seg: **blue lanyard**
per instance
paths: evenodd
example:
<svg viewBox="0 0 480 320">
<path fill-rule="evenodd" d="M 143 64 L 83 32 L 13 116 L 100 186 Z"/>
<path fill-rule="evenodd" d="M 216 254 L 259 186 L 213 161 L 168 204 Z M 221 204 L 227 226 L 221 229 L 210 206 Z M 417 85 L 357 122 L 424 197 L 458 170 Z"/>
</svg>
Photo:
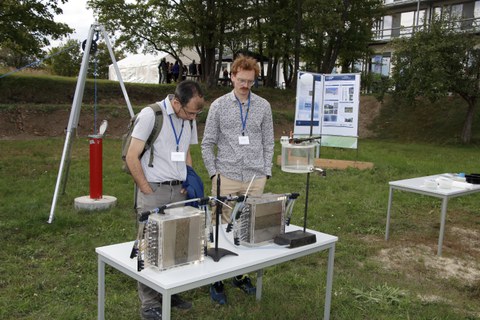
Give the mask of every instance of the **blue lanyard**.
<svg viewBox="0 0 480 320">
<path fill-rule="evenodd" d="M 169 114 L 169 117 L 170 121 L 174 134 L 176 141 L 176 150 L 178 153 L 179 149 L 179 145 L 181 137 L 183 133 L 184 124 L 184 120 L 182 120 L 182 125 L 181 129 L 180 134 L 177 138 L 177 135 L 176 130 L 174 124 L 172 120 L 171 114 Z M 163 101 L 165 109 L 167 109 L 166 105 L 165 100 Z"/>
<path fill-rule="evenodd" d="M 244 119 L 243 116 L 243 111 L 242 104 L 239 99 L 235 96 L 239 105 L 240 110 L 240 114 L 242 125 L 242 136 L 244 136 L 244 134 L 246 126 L 248 116 L 250 105 L 250 93 L 249 91 L 248 100 L 248 104 L 246 114 Z"/>
</svg>

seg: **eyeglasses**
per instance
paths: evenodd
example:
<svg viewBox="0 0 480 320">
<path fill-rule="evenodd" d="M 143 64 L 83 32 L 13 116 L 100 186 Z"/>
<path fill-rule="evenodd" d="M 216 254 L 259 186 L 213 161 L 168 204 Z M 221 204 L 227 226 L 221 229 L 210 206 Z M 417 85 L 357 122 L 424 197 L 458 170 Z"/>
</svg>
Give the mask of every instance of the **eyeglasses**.
<svg viewBox="0 0 480 320">
<path fill-rule="evenodd" d="M 191 112 L 186 110 L 184 106 L 182 109 L 184 111 L 186 115 L 190 117 L 197 116 L 203 112 L 203 110 L 202 110 L 195 112 Z"/>
<path fill-rule="evenodd" d="M 237 79 L 238 83 L 242 85 L 246 85 L 250 87 L 251 86 L 254 84 L 254 80 L 249 80 L 238 78 Z"/>
<path fill-rule="evenodd" d="M 204 111 L 202 110 L 195 112 L 187 111 L 187 109 L 186 109 L 188 104 L 183 106 L 179 100 L 175 98 L 174 101 L 175 101 L 180 104 L 181 109 L 183 110 L 188 117 L 193 117 L 198 115 L 202 113 Z M 200 105 L 198 105 L 197 104 L 196 109 L 201 109 L 204 107 Z"/>
</svg>

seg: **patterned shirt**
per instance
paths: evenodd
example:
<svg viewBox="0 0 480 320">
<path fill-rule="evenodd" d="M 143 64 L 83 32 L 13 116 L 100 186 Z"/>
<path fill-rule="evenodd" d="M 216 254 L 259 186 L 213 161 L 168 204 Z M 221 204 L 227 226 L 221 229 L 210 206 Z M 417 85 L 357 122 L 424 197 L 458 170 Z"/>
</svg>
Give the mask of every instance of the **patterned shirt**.
<svg viewBox="0 0 480 320">
<path fill-rule="evenodd" d="M 254 93 L 250 93 L 250 102 L 244 103 L 240 109 L 240 104 L 233 91 L 218 98 L 211 104 L 208 115 L 201 147 L 203 160 L 209 175 L 210 176 L 220 173 L 230 179 L 245 182 L 250 181 L 254 175 L 258 178 L 271 176 L 274 141 L 273 124 L 271 107 L 268 101 Z M 240 144 L 239 139 L 245 125 L 244 136 L 248 136 L 249 144 Z"/>
</svg>

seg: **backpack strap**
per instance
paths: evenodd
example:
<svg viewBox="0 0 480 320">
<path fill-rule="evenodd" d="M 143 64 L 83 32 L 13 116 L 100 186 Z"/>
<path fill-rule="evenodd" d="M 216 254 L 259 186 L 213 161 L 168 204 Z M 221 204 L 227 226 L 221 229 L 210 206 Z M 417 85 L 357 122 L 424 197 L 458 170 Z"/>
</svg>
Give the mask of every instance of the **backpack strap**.
<svg viewBox="0 0 480 320">
<path fill-rule="evenodd" d="M 162 109 L 158 103 L 154 103 L 154 104 L 147 105 L 154 111 L 155 116 L 155 120 L 153 128 L 151 133 L 145 144 L 145 146 L 144 153 L 149 147 L 150 149 L 150 154 L 148 166 L 153 168 L 154 148 L 154 143 L 156 140 L 158 136 L 161 131 L 163 123 Z"/>
</svg>

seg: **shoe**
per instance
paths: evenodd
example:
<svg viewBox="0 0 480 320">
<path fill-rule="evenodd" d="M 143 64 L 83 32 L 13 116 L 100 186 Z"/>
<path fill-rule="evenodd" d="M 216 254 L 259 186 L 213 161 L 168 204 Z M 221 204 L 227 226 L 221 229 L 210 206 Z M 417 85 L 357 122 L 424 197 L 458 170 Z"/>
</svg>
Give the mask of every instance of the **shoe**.
<svg viewBox="0 0 480 320">
<path fill-rule="evenodd" d="M 235 287 L 239 288 L 247 294 L 252 295 L 256 293 L 256 287 L 253 286 L 251 282 L 251 279 L 247 276 L 243 276 L 243 277 L 239 279 L 236 277 L 233 278 L 232 283 Z"/>
<path fill-rule="evenodd" d="M 179 309 L 186 310 L 191 308 L 192 307 L 192 303 L 188 301 L 182 299 L 179 295 L 175 294 L 171 296 L 171 306 Z"/>
<path fill-rule="evenodd" d="M 162 318 L 162 311 L 161 307 L 156 307 L 154 308 L 142 309 L 141 312 L 141 318 L 144 320 L 161 320 Z"/>
<path fill-rule="evenodd" d="M 223 282 L 217 282 L 213 284 L 212 284 L 210 288 L 210 293 L 211 299 L 221 305 L 227 304 L 226 303 L 226 299 L 227 300 L 226 296 L 224 292 L 224 287 Z"/>
</svg>

